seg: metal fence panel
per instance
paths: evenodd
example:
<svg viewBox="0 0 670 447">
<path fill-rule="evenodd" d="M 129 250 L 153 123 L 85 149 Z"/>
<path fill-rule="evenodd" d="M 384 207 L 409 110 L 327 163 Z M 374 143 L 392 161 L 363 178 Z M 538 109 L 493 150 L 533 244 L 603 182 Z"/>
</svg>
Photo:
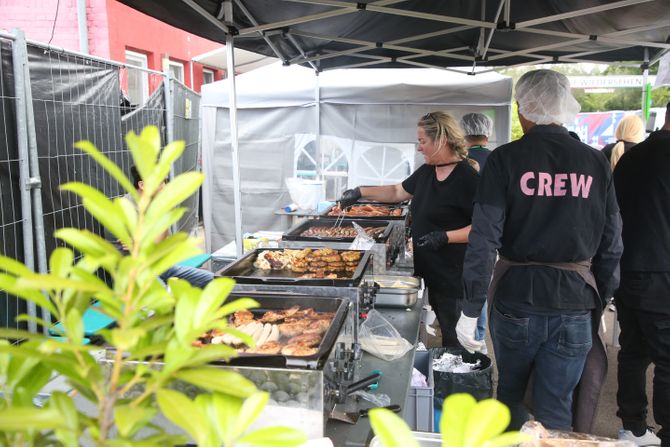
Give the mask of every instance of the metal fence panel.
<svg viewBox="0 0 670 447">
<path fill-rule="evenodd" d="M 23 262 L 24 258 L 22 241 L 24 240 L 19 170 L 20 159 L 18 149 L 16 114 L 16 100 L 13 71 L 13 41 L 0 38 L 0 214 L 0 254 L 16 259 Z M 14 319 L 18 314 L 27 313 L 27 302 L 0 290 L 0 327 L 18 328 L 26 329 L 25 323 L 17 323 Z"/>
<path fill-rule="evenodd" d="M 201 160 L 199 131 L 200 123 L 200 96 L 180 83 L 173 80 L 171 84 L 172 90 L 172 107 L 173 139 L 186 141 L 183 156 L 175 163 L 174 170 L 175 175 L 191 171 L 201 171 Z M 186 200 L 182 206 L 187 207 L 189 211 L 181 219 L 178 224 L 178 230 L 188 232 L 194 231 L 199 222 L 199 192 Z"/>
<path fill-rule="evenodd" d="M 173 138 L 186 140 L 186 150 L 174 170 L 175 174 L 200 169 L 199 118 L 199 95 L 173 80 L 173 96 L 165 95 L 163 74 L 135 67 L 127 67 L 117 63 L 32 43 L 27 46 L 27 59 L 30 84 L 24 85 L 33 98 L 24 112 L 28 129 L 33 129 L 35 144 L 23 143 L 32 135 L 30 131 L 19 141 L 17 135 L 17 103 L 24 104 L 16 96 L 13 70 L 16 44 L 5 34 L 0 37 L 0 235 L 2 239 L 0 253 L 21 261 L 25 261 L 24 246 L 32 254 L 33 235 L 26 235 L 23 225 L 30 229 L 32 223 L 23 218 L 31 215 L 24 204 L 30 204 L 30 195 L 20 188 L 24 182 L 18 177 L 22 166 L 25 170 L 31 157 L 21 157 L 19 147 L 35 148 L 36 154 L 31 171 L 32 175 L 41 179 L 41 193 L 32 196 L 44 211 L 31 222 L 44 226 L 43 252 L 37 249 L 38 260 L 47 259 L 55 248 L 62 244 L 53 237 L 54 230 L 65 227 L 88 229 L 98 234 L 104 234 L 102 227 L 85 210 L 76 196 L 59 191 L 59 185 L 72 181 L 87 183 L 97 188 L 109 197 L 116 197 L 125 193 L 116 181 L 87 155 L 72 146 L 76 141 L 89 140 L 128 175 L 133 161 L 123 139 L 129 129 L 139 133 L 147 124 L 158 126 L 166 143 L 168 126 L 173 129 Z M 146 77 L 150 95 L 142 106 L 134 107 L 123 101 L 123 91 L 131 70 L 138 70 Z M 27 311 L 25 301 L 0 292 L 0 327 L 25 327 L 14 322 L 14 316 Z M 184 204 L 189 210 L 179 223 L 178 229 L 189 232 L 198 225 L 198 197 L 193 197 Z M 166 104 L 166 96 L 173 98 L 169 108 Z M 33 237 L 39 239 L 39 230 Z"/>
</svg>

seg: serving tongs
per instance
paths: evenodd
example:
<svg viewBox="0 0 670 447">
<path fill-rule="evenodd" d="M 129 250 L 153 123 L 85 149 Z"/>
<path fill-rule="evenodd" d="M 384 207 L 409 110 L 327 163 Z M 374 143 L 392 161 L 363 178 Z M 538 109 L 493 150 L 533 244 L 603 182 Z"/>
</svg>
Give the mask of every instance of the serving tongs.
<svg viewBox="0 0 670 447">
<path fill-rule="evenodd" d="M 356 424 L 360 417 L 367 417 L 370 410 L 377 408 L 382 408 L 387 409 L 395 413 L 399 413 L 401 410 L 401 406 L 396 404 L 380 407 L 375 407 L 358 410 L 359 411 L 347 412 L 341 411 L 334 408 L 331 413 L 331 419 L 337 420 L 352 424 Z"/>
<path fill-rule="evenodd" d="M 338 402 L 343 402 L 334 406 L 329 415 L 329 418 L 351 423 L 356 423 L 351 421 L 352 417 L 350 413 L 345 411 L 342 409 L 346 400 L 347 396 L 356 391 L 364 389 L 378 382 L 382 375 L 381 373 L 376 372 L 356 382 L 354 382 L 348 385 L 339 385 L 337 390 L 334 390 Z"/>
</svg>

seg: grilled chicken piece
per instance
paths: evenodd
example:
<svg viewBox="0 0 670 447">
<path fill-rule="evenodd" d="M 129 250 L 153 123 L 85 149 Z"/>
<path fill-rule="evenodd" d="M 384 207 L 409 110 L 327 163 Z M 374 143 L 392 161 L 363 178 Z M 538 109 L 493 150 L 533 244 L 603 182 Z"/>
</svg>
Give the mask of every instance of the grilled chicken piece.
<svg viewBox="0 0 670 447">
<path fill-rule="evenodd" d="M 287 344 L 290 345 L 297 344 L 309 347 L 314 347 L 320 344 L 322 338 L 320 334 L 309 334 L 305 333 L 294 337 L 288 340 Z"/>
<path fill-rule="evenodd" d="M 252 322 L 254 319 L 253 313 L 246 309 L 237 311 L 233 315 L 233 325 L 236 327 Z"/>
<path fill-rule="evenodd" d="M 279 342 L 275 341 L 269 341 L 260 346 L 253 349 L 250 349 L 245 352 L 249 353 L 264 354 L 275 355 L 281 353 L 282 346 Z"/>
<path fill-rule="evenodd" d="M 281 349 L 281 354 L 289 356 L 308 356 L 316 354 L 319 351 L 315 348 L 306 346 L 299 344 L 291 344 L 286 346 Z"/>
<path fill-rule="evenodd" d="M 309 325 L 307 326 L 303 332 L 303 334 L 318 334 L 319 336 L 327 331 L 331 323 L 331 319 L 320 319 L 311 321 Z"/>
<path fill-rule="evenodd" d="M 309 326 L 310 322 L 309 320 L 300 320 L 294 322 L 288 323 L 284 323 L 279 325 L 279 332 L 281 336 L 286 337 L 293 337 L 303 333 L 305 329 Z"/>
</svg>

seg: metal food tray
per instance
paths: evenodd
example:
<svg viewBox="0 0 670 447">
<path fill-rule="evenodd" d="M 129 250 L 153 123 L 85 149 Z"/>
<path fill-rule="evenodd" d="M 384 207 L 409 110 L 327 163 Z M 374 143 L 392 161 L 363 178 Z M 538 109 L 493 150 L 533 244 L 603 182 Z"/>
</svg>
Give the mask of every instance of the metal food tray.
<svg viewBox="0 0 670 447">
<path fill-rule="evenodd" d="M 323 218 L 340 218 L 340 220 L 344 219 L 367 220 L 405 220 L 409 212 L 409 209 L 407 205 L 382 203 L 374 203 L 370 202 L 364 203 L 359 202 L 351 206 L 364 205 L 372 205 L 386 207 L 392 210 L 402 208 L 402 212 L 400 216 L 393 216 L 389 215 L 385 216 L 352 216 L 348 215 L 336 216 L 327 215 L 336 205 L 334 205 L 324 210 L 320 215 L 319 220 Z"/>
<path fill-rule="evenodd" d="M 215 273 L 215 276 L 221 276 L 233 278 L 239 284 L 265 284 L 288 285 L 321 286 L 344 287 L 356 287 L 360 284 L 364 273 L 370 260 L 370 252 L 358 250 L 338 250 L 338 252 L 345 251 L 360 251 L 362 255 L 357 267 L 350 278 L 339 278 L 335 279 L 319 278 L 300 278 L 305 273 L 298 273 L 287 269 L 279 270 L 266 270 L 258 269 L 253 265 L 260 253 L 264 251 L 280 251 L 285 250 L 282 248 L 257 248 Z"/>
<path fill-rule="evenodd" d="M 283 368 L 322 369 L 332 350 L 348 315 L 349 299 L 344 297 L 337 298 L 310 296 L 274 296 L 265 294 L 243 293 L 232 293 L 228 299 L 230 301 L 236 298 L 249 297 L 257 301 L 261 307 L 249 309 L 256 317 L 260 317 L 268 310 L 282 310 L 297 305 L 302 309 L 311 308 L 318 312 L 335 312 L 331 325 L 321 340 L 316 354 L 309 356 L 297 356 L 271 355 L 251 353 L 240 353 L 226 364 L 234 366 L 245 366 Z"/>
<path fill-rule="evenodd" d="M 282 240 L 297 241 L 312 241 L 319 242 L 323 241 L 334 242 L 353 242 L 354 237 L 309 236 L 302 236 L 301 233 L 311 228 L 323 226 L 328 227 L 334 227 L 338 226 L 347 227 L 353 227 L 353 219 L 344 220 L 335 216 L 329 216 L 320 218 L 316 220 L 307 220 L 302 222 L 290 229 L 282 236 Z M 385 243 L 390 236 L 393 228 L 389 221 L 385 222 L 381 220 L 358 220 L 357 218 L 356 223 L 364 228 L 371 227 L 385 227 L 384 232 L 379 236 L 375 238 L 375 242 Z"/>
</svg>

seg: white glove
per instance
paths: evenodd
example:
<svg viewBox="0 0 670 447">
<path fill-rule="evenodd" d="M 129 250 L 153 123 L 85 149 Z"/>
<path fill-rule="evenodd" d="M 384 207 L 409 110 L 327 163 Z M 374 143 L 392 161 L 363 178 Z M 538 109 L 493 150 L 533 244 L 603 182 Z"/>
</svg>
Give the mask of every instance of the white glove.
<svg viewBox="0 0 670 447">
<path fill-rule="evenodd" d="M 456 326 L 456 332 L 459 343 L 469 352 L 473 353 L 476 351 L 481 352 L 484 348 L 484 341 L 477 341 L 475 338 L 477 323 L 477 317 L 467 317 L 462 312 Z"/>
</svg>

